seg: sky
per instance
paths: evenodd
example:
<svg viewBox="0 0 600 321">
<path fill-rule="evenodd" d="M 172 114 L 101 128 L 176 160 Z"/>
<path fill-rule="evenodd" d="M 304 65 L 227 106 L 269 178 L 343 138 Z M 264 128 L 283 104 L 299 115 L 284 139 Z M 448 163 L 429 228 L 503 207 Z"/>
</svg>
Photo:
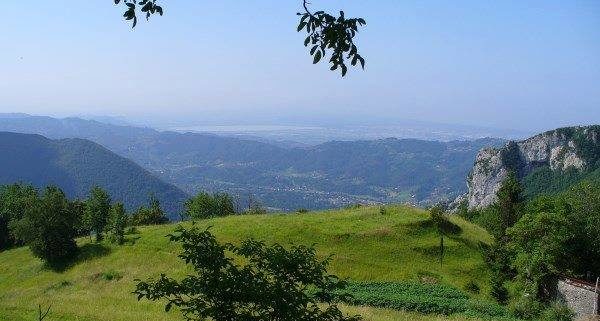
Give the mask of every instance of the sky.
<svg viewBox="0 0 600 321">
<path fill-rule="evenodd" d="M 122 18 L 122 7 L 114 6 L 112 0 L 67 1 L 63 0 L 2 0 L 3 17 L 0 21 L 0 112 L 20 112 L 50 116 L 95 115 L 121 116 L 137 121 L 180 124 L 242 124 L 384 123 L 411 120 L 535 131 L 570 125 L 600 123 L 600 0 L 488 1 L 311 0 L 312 8 L 335 12 L 343 8 L 347 16 L 361 16 L 369 23 L 356 38 L 360 53 L 368 60 L 365 71 L 352 69 L 344 79 L 329 70 L 326 64 L 314 65 L 302 43 L 304 36 L 296 32 L 300 0 L 207 1 L 197 0 L 161 0 L 166 15 L 140 22 L 134 31 Z"/>
</svg>

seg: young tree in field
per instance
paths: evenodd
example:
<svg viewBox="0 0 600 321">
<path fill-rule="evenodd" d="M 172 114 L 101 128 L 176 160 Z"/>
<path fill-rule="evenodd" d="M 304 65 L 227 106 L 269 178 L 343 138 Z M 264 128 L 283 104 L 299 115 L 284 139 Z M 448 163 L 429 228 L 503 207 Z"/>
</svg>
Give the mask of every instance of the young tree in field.
<svg viewBox="0 0 600 321">
<path fill-rule="evenodd" d="M 78 200 L 72 200 L 69 204 L 71 210 L 77 218 L 77 222 L 76 229 L 78 237 L 90 235 L 90 229 L 86 221 L 86 201 Z"/>
<path fill-rule="evenodd" d="M 98 186 L 92 188 L 90 195 L 86 203 L 85 214 L 85 220 L 90 230 L 96 234 L 96 241 L 99 242 L 103 239 L 103 235 L 110 215 L 111 201 L 108 193 Z"/>
<path fill-rule="evenodd" d="M 432 207 L 429 212 L 430 214 L 430 219 L 437 231 L 439 235 L 440 239 L 440 246 L 439 244 L 440 252 L 440 265 L 444 264 L 443 263 L 444 249 L 445 251 L 444 244 L 444 231 L 445 223 L 447 222 L 447 218 L 445 216 L 445 211 L 444 207 L 440 204 Z"/>
<path fill-rule="evenodd" d="M 63 192 L 58 187 L 47 187 L 44 192 L 41 198 L 36 198 L 30 205 L 25 208 L 25 212 L 23 218 L 12 223 L 11 227 L 16 237 L 28 245 L 34 255 L 44 260 L 52 266 L 73 255 L 76 251 L 77 247 L 74 239 L 76 235 L 77 216 L 74 212 L 70 210 L 69 202 Z"/>
<path fill-rule="evenodd" d="M 111 242 L 118 244 L 123 244 L 124 240 L 125 230 L 127 226 L 128 218 L 123 203 L 117 203 L 112 206 L 111 210 L 110 219 L 108 224 L 108 228 L 109 238 Z"/>
<path fill-rule="evenodd" d="M 494 242 L 486 251 L 486 261 L 491 271 L 491 294 L 500 302 L 505 302 L 508 298 L 508 292 L 504 284 L 513 278 L 515 274 L 511 266 L 511 257 L 507 247 L 509 240 L 507 233 L 508 229 L 514 225 L 519 219 L 522 214 L 522 190 L 515 174 L 512 171 L 503 182 L 497 194 L 498 199 L 491 209 L 495 215 L 491 216 L 492 221 L 490 233 L 494 236 Z"/>
<path fill-rule="evenodd" d="M 201 320 L 228 321 L 235 320 L 256 321 L 277 320 L 352 321 L 361 320 L 358 316 L 351 317 L 345 316 L 334 303 L 335 297 L 333 292 L 344 287 L 345 283 L 334 276 L 327 273 L 328 260 L 321 261 L 317 257 L 314 248 L 302 246 L 292 247 L 289 251 L 277 244 L 270 246 L 254 240 L 243 241 L 240 246 L 219 243 L 208 230 L 188 229 L 180 228 L 169 238 L 173 241 L 181 243 L 183 250 L 179 257 L 194 267 L 194 273 L 179 281 L 162 274 L 159 279 L 138 283 L 134 292 L 140 300 L 144 298 L 152 301 L 166 300 L 165 310 L 169 311 L 174 305 L 179 308 L 185 320 Z"/>
<path fill-rule="evenodd" d="M 170 220 L 166 216 L 160 205 L 160 201 L 155 197 L 151 195 L 150 202 L 150 206 L 147 208 L 143 206 L 138 209 L 131 217 L 131 224 L 135 226 L 142 225 L 157 225 L 166 223 Z"/>
<path fill-rule="evenodd" d="M 521 209 L 523 201 L 522 194 L 522 189 L 518 180 L 514 172 L 511 171 L 503 182 L 497 193 L 498 200 L 495 205 L 498 212 L 498 230 L 494 232 L 496 239 L 501 239 L 505 237 L 507 229 L 513 226 L 519 219 L 521 215 Z"/>
</svg>

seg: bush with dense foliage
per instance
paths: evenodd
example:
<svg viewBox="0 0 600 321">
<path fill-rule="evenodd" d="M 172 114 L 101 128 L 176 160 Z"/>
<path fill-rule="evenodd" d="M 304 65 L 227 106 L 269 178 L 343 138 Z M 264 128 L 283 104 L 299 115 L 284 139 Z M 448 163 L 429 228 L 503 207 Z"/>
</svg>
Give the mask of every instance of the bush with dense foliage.
<svg viewBox="0 0 600 321">
<path fill-rule="evenodd" d="M 76 229 L 78 237 L 89 236 L 91 232 L 89 224 L 87 224 L 86 219 L 86 200 L 74 200 L 69 202 L 69 207 L 70 205 L 71 210 L 77 218 L 75 229 Z"/>
<path fill-rule="evenodd" d="M 172 241 L 181 243 L 183 250 L 179 257 L 193 267 L 195 273 L 189 275 L 180 281 L 161 274 L 159 279 L 138 283 L 135 292 L 139 299 L 166 300 L 166 311 L 175 305 L 187 320 L 204 320 L 209 318 L 216 321 L 245 320 L 249 321 L 280 320 L 355 321 L 361 318 L 344 316 L 334 302 L 334 291 L 342 289 L 345 284 L 336 277 L 327 273 L 328 260 L 318 260 L 314 247 L 295 246 L 288 250 L 277 244 L 268 246 L 263 243 L 251 239 L 243 241 L 239 246 L 231 244 L 220 244 L 208 230 L 178 228 L 177 232 L 169 237 Z"/>
<path fill-rule="evenodd" d="M 483 225 L 495 239 L 494 243 L 488 246 L 483 246 L 485 260 L 491 272 L 490 284 L 491 294 L 498 302 L 505 303 L 509 300 L 509 294 L 505 284 L 515 276 L 514 270 L 511 266 L 511 259 L 510 254 L 507 249 L 507 244 L 509 240 L 507 233 L 508 229 L 514 225 L 519 219 L 522 214 L 523 199 L 522 198 L 522 189 L 518 180 L 514 172 L 510 172 L 497 193 L 498 200 L 492 205 L 486 209 L 480 211 L 473 218 L 483 221 Z"/>
<path fill-rule="evenodd" d="M 252 200 L 248 208 L 241 214 L 248 215 L 260 215 L 267 214 L 267 210 L 262 204 L 262 203 L 256 200 Z"/>
<path fill-rule="evenodd" d="M 44 260 L 51 265 L 59 263 L 63 260 L 73 255 L 76 251 L 77 247 L 74 239 L 77 233 L 76 229 L 78 217 L 72 210 L 66 197 L 62 190 L 56 187 L 47 187 L 41 197 L 34 197 L 28 198 L 24 208 L 23 218 L 11 221 L 11 229 L 16 237 L 28 245 L 34 255 Z"/>
<path fill-rule="evenodd" d="M 559 303 L 554 303 L 541 314 L 540 321 L 572 321 L 576 315 L 570 309 L 563 304 Z"/>
<path fill-rule="evenodd" d="M 518 273 L 519 280 L 522 284 L 525 291 L 544 301 L 551 301 L 556 279 L 560 275 L 569 275 L 584 279 L 589 271 L 596 276 L 600 275 L 600 186 L 599 181 L 584 181 L 576 186 L 566 193 L 557 197 L 541 197 L 529 203 L 525 210 L 525 214 L 509 231 L 510 241 L 508 245 L 512 258 L 512 266 Z"/>
<path fill-rule="evenodd" d="M 199 219 L 232 215 L 236 213 L 235 205 L 232 197 L 226 193 L 218 193 L 210 194 L 205 192 L 201 192 L 194 197 L 186 201 L 184 205 L 185 209 L 185 216 L 194 219 Z"/>
<path fill-rule="evenodd" d="M 15 238 L 9 227 L 10 222 L 13 221 L 20 220 L 25 214 L 26 209 L 32 204 L 33 200 L 38 197 L 36 189 L 29 185 L 15 184 L 0 187 L 0 250 L 6 249 L 19 244 L 19 240 Z"/>
<path fill-rule="evenodd" d="M 111 201 L 110 197 L 106 191 L 96 185 L 90 192 L 90 196 L 86 202 L 85 211 L 85 221 L 90 231 L 95 233 L 97 242 L 101 241 L 109 219 L 111 207 Z"/>
<path fill-rule="evenodd" d="M 132 215 L 131 220 L 131 225 L 137 226 L 142 225 L 158 225 L 167 223 L 169 221 L 162 209 L 159 200 L 154 197 L 150 197 L 150 206 L 146 207 L 142 206 Z"/>
<path fill-rule="evenodd" d="M 128 220 L 127 214 L 124 207 L 123 203 L 115 203 L 111 208 L 111 214 L 109 219 L 107 232 L 109 233 L 109 240 L 114 243 L 118 244 L 122 244 L 124 241 L 125 230 L 127 226 Z"/>
<path fill-rule="evenodd" d="M 485 248 L 485 257 L 491 271 L 491 294 L 502 302 L 510 300 L 512 309 L 521 318 L 550 318 L 554 316 L 561 320 L 569 320 L 569 309 L 551 304 L 555 298 L 556 280 L 562 275 L 585 279 L 590 273 L 594 276 L 600 276 L 600 176 L 597 171 L 586 174 L 584 179 L 558 194 L 542 195 L 526 202 L 523 200 L 521 190 L 514 176 L 506 180 L 498 193 L 498 203 L 479 211 L 463 211 L 462 215 L 484 226 L 495 237 L 495 242 L 490 246 Z M 570 176 L 563 179 L 570 182 L 577 180 Z"/>
</svg>

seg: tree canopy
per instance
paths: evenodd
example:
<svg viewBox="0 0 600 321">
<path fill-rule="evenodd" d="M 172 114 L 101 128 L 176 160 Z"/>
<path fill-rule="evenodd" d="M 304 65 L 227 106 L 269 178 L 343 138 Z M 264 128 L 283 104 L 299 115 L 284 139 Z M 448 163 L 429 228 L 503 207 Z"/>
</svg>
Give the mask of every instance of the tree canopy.
<svg viewBox="0 0 600 321">
<path fill-rule="evenodd" d="M 29 246 L 34 255 L 44 260 L 52 266 L 53 265 L 73 255 L 77 249 L 75 241 L 77 216 L 70 209 L 68 200 L 62 190 L 56 187 L 51 186 L 46 188 L 40 197 L 27 197 L 27 200 L 24 215 L 20 219 L 11 221 L 11 229 L 16 237 Z"/>
</svg>

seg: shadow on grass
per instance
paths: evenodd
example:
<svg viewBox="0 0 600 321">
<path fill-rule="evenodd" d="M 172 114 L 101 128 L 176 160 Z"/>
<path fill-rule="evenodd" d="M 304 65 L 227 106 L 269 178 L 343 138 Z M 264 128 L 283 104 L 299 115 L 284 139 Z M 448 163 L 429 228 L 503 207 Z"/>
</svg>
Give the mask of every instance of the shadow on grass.
<svg viewBox="0 0 600 321">
<path fill-rule="evenodd" d="M 128 235 L 124 237 L 123 245 L 125 245 L 132 246 L 136 244 L 136 242 L 142 237 L 138 235 Z"/>
<path fill-rule="evenodd" d="M 457 235 L 462 233 L 462 228 L 449 220 L 443 220 L 440 227 L 445 236 L 450 236 Z M 427 232 L 428 233 L 432 231 L 437 229 L 434 222 L 428 219 L 428 220 L 421 221 L 410 224 L 411 225 L 422 230 L 423 233 Z"/>
<path fill-rule="evenodd" d="M 65 259 L 59 262 L 46 263 L 45 268 L 49 269 L 56 272 L 63 272 L 76 265 L 79 263 L 91 260 L 105 256 L 110 253 L 110 248 L 102 244 L 94 243 L 87 243 L 78 248 L 77 253 L 70 258 Z"/>
</svg>

